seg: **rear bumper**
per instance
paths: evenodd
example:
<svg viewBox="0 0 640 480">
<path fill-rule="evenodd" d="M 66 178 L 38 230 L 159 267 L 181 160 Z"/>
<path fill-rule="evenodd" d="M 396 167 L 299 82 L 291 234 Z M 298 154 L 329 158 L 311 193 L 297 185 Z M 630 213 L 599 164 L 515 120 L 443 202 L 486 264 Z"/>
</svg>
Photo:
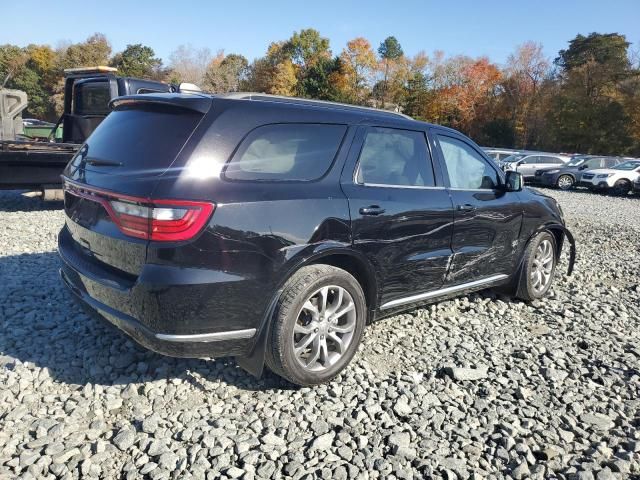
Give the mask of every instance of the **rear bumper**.
<svg viewBox="0 0 640 480">
<path fill-rule="evenodd" d="M 260 307 L 260 297 L 250 292 L 249 280 L 239 280 L 211 274 L 206 279 L 194 277 L 194 273 L 188 270 L 152 265 L 135 279 L 120 279 L 112 272 L 95 268 L 90 259 L 74 254 L 73 247 L 66 242 L 64 228 L 59 238 L 59 251 L 63 264 L 60 274 L 64 283 L 83 307 L 94 316 L 99 316 L 126 333 L 141 345 L 154 351 L 168 356 L 197 358 L 206 357 L 245 356 L 251 352 L 255 344 L 257 330 L 262 319 Z"/>
</svg>

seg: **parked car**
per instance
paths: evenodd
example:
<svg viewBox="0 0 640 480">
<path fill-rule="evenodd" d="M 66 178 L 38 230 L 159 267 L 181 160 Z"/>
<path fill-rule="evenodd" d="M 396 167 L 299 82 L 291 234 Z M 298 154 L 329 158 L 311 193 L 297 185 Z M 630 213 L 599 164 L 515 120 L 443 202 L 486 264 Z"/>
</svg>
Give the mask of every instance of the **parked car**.
<svg viewBox="0 0 640 480">
<path fill-rule="evenodd" d="M 614 167 L 586 171 L 582 176 L 581 184 L 583 184 L 592 190 L 608 190 L 617 195 L 626 195 L 632 190 L 633 184 L 640 176 L 640 160 L 629 160 Z"/>
<path fill-rule="evenodd" d="M 525 180 L 531 181 L 535 180 L 535 174 L 538 169 L 556 168 L 565 165 L 571 158 L 565 155 L 539 152 L 533 153 L 527 153 L 517 154 L 506 158 L 503 162 L 503 169 L 516 171 L 522 174 Z"/>
<path fill-rule="evenodd" d="M 549 187 L 556 187 L 565 190 L 569 190 L 579 183 L 583 172 L 587 170 L 599 168 L 610 168 L 622 162 L 621 157 L 612 157 L 581 155 L 577 155 L 564 165 L 557 168 L 543 169 L 536 170 L 535 177 L 535 183 Z"/>
<path fill-rule="evenodd" d="M 499 149 L 495 148 L 483 147 L 484 152 L 491 158 L 497 162 L 499 162 L 510 156 L 515 154 L 522 153 L 520 151 L 511 149 Z"/>
<path fill-rule="evenodd" d="M 640 177 L 638 177 L 635 181 L 633 185 L 633 192 L 636 193 L 640 194 Z"/>
<path fill-rule="evenodd" d="M 112 101 L 113 111 L 93 133 L 64 171 L 65 224 L 59 235 L 62 280 L 85 306 L 110 321 L 147 347 L 164 354 L 189 357 L 237 356 L 240 366 L 259 376 L 264 364 L 293 383 L 309 386 L 330 380 L 353 358 L 367 323 L 425 303 L 498 285 L 525 300 L 538 299 L 548 293 L 563 243 L 569 239 L 572 269 L 575 247 L 556 200 L 523 187 L 520 173 L 502 173 L 473 142 L 455 130 L 416 121 L 400 114 L 340 104 L 254 94 L 207 95 L 149 94 L 123 97 Z"/>
</svg>

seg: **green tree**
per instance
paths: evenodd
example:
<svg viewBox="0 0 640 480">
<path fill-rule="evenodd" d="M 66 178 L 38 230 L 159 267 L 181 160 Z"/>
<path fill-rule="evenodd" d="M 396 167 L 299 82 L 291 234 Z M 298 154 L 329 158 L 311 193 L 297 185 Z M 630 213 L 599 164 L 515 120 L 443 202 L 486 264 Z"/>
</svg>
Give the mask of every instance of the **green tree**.
<svg viewBox="0 0 640 480">
<path fill-rule="evenodd" d="M 311 28 L 304 29 L 299 32 L 294 32 L 291 38 L 285 43 L 283 51 L 291 60 L 295 64 L 304 69 L 309 67 L 319 60 L 330 58 L 331 54 L 329 46 L 329 39 L 322 37 L 317 30 Z"/>
<path fill-rule="evenodd" d="M 401 46 L 397 39 L 393 36 L 388 36 L 379 46 L 378 51 L 381 61 L 383 73 L 383 78 L 380 86 L 381 104 L 383 109 L 385 106 L 385 102 L 389 89 L 389 78 L 390 72 L 393 67 L 404 54 Z"/>
<path fill-rule="evenodd" d="M 143 78 L 150 78 L 154 79 L 161 78 L 163 74 L 161 59 L 157 58 L 153 49 L 147 46 L 140 44 L 129 44 L 123 51 L 115 54 L 111 61 L 111 65 L 117 68 L 119 75 Z"/>
<path fill-rule="evenodd" d="M 205 75 L 204 86 L 208 91 L 218 93 L 239 91 L 241 86 L 246 79 L 248 66 L 248 61 L 244 56 L 236 54 L 230 54 L 226 56 L 220 54 L 211 62 Z"/>
<path fill-rule="evenodd" d="M 616 33 L 608 34 L 593 33 L 586 37 L 579 35 L 569 42 L 569 48 L 561 51 L 555 62 L 559 69 L 560 88 L 551 103 L 551 108 L 548 114 L 554 135 L 553 142 L 558 149 L 602 154 L 625 154 L 634 145 L 630 129 L 632 124 L 623 104 L 624 99 L 621 90 L 622 83 L 639 74 L 631 66 L 628 54 L 629 44 L 624 36 Z"/>
<path fill-rule="evenodd" d="M 28 59 L 28 57 L 23 49 L 14 45 L 7 44 L 0 46 L 0 88 L 7 86 L 10 80 L 23 69 Z"/>
</svg>

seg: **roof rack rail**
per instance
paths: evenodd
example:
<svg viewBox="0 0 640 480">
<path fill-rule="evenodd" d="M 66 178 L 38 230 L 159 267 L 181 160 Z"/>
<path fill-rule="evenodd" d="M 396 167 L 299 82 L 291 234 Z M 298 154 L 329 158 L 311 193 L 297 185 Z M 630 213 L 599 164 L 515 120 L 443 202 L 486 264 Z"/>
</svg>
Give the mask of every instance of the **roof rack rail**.
<svg viewBox="0 0 640 480">
<path fill-rule="evenodd" d="M 213 96 L 222 98 L 261 101 L 262 100 L 303 105 L 313 105 L 330 108 L 331 107 L 357 111 L 374 112 L 378 114 L 397 116 L 410 120 L 414 120 L 413 118 L 403 113 L 362 106 L 330 101 L 302 98 L 268 94 L 256 92 L 231 92 L 229 93 L 217 94 Z"/>
</svg>

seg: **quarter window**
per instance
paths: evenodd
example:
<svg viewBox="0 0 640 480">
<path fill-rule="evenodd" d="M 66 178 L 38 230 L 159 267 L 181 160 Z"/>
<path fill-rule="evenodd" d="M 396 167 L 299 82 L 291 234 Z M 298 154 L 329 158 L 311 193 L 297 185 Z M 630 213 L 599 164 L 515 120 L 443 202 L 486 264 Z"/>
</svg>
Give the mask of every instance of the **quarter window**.
<svg viewBox="0 0 640 480">
<path fill-rule="evenodd" d="M 470 146 L 464 142 L 454 138 L 446 136 L 438 135 L 437 137 L 444 159 L 451 187 L 461 189 L 493 189 L 498 187 L 499 183 L 497 172 Z"/>
<path fill-rule="evenodd" d="M 357 177 L 357 183 L 399 186 L 435 186 L 434 176 L 425 136 L 422 132 L 377 127 L 368 129 L 359 158 Z"/>
<path fill-rule="evenodd" d="M 275 181 L 309 181 L 319 179 L 328 171 L 343 139 L 347 127 L 343 125 L 319 124 L 272 124 L 256 128 L 244 140 L 225 170 L 225 177 L 232 180 Z"/>
</svg>

